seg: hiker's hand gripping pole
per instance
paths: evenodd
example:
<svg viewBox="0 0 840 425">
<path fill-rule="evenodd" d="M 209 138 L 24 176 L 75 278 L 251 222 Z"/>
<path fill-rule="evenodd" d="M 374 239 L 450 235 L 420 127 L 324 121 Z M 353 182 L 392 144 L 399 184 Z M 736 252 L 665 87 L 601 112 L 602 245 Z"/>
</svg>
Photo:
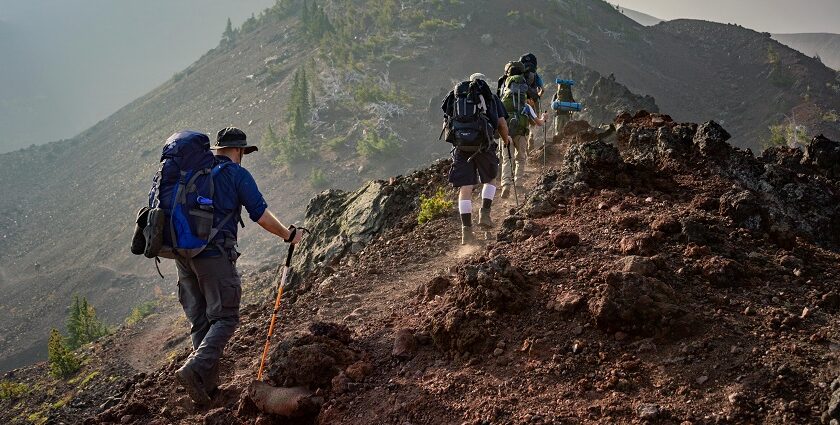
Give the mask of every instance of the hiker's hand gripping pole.
<svg viewBox="0 0 840 425">
<path fill-rule="evenodd" d="M 262 355 L 258 372 L 257 380 L 261 382 L 266 359 L 270 346 L 271 338 L 273 334 L 284 288 L 290 271 L 293 254 L 296 244 L 292 243 L 289 246 L 285 264 L 284 265 L 282 271 L 282 275 L 279 283 L 277 295 L 270 323 L 266 341 Z M 302 232 L 306 234 L 310 233 L 306 228 L 296 228 L 296 232 Z M 294 238 L 291 236 L 290 240 Z"/>
</svg>

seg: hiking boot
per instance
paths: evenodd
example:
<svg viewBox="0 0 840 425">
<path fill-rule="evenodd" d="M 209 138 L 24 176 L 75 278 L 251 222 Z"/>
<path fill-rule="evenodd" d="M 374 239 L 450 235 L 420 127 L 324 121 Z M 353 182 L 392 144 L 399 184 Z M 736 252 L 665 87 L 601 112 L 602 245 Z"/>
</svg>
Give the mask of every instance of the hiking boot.
<svg viewBox="0 0 840 425">
<path fill-rule="evenodd" d="M 485 230 L 490 229 L 495 227 L 495 225 L 492 221 L 490 215 L 491 209 L 482 207 L 479 212 L 479 227 Z"/>
<path fill-rule="evenodd" d="M 505 185 L 507 186 L 503 186 L 501 191 L 500 196 L 501 198 L 506 199 L 510 197 L 510 190 L 509 186 Z"/>
<path fill-rule="evenodd" d="M 476 239 L 474 235 L 473 230 L 471 226 L 462 226 L 462 240 L 461 245 L 470 245 L 476 243 Z"/>
<path fill-rule="evenodd" d="M 192 400 L 199 406 L 208 406 L 211 401 L 197 373 L 188 366 L 183 366 L 175 372 L 175 377 L 178 382 L 186 391 Z"/>
<path fill-rule="evenodd" d="M 217 391 L 220 384 L 220 364 L 216 363 L 214 367 L 210 371 L 206 380 L 205 389 L 209 397 L 213 399 L 213 396 Z"/>
</svg>

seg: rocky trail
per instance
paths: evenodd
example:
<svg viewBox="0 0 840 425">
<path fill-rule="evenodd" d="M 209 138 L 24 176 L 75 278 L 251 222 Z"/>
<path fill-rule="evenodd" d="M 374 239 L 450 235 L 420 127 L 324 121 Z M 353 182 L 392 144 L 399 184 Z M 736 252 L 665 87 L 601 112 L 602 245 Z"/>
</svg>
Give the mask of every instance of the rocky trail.
<svg viewBox="0 0 840 425">
<path fill-rule="evenodd" d="M 811 424 L 840 420 L 840 333 L 838 292 L 840 229 L 839 143 L 817 137 L 803 150 L 776 148 L 757 156 L 726 144 L 727 132 L 717 124 L 676 123 L 664 114 L 619 115 L 613 132 L 605 133 L 582 122 L 571 123 L 563 139 L 549 149 L 549 169 L 532 168 L 527 195 L 518 209 L 508 200 L 495 203 L 496 239 L 469 250 L 460 247 L 457 214 L 417 225 L 416 198 L 446 186 L 446 160 L 406 176 L 373 182 L 353 193 L 326 191 L 311 201 L 306 226 L 316 231 L 297 255 L 296 270 L 305 271 L 284 298 L 267 370 L 267 383 L 276 387 L 301 387 L 314 393 L 299 405 L 300 417 L 289 419 L 261 412 L 262 401 L 246 394 L 256 371 L 274 297 L 275 270 L 269 266 L 244 275 L 256 298 L 242 307 L 242 323 L 228 347 L 222 366 L 223 386 L 209 409 L 198 409 L 173 382 L 172 374 L 190 351 L 183 340 L 163 366 L 138 374 L 125 367 L 110 384 L 95 380 L 52 418 L 67 423 L 183 424 L 278 423 L 497 424 L 646 423 L 687 425 L 724 423 Z M 181 331 L 149 337 L 150 350 L 175 341 Z M 112 342 L 104 342 L 96 358 L 107 358 Z"/>
</svg>

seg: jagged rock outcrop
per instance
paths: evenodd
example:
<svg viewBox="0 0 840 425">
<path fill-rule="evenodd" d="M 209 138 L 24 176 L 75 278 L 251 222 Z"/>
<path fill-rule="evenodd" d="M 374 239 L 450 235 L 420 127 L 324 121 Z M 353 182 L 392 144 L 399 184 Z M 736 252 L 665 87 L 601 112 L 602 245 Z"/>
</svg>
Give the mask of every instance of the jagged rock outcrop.
<svg viewBox="0 0 840 425">
<path fill-rule="evenodd" d="M 417 220 L 405 220 L 408 215 L 417 216 L 420 194 L 427 194 L 446 181 L 450 160 L 438 160 L 429 168 L 417 171 L 407 176 L 396 176 L 388 181 L 380 180 L 369 182 L 356 192 L 346 192 L 338 190 L 328 190 L 318 195 L 310 201 L 307 207 L 305 223 L 311 233 L 296 255 L 296 270 L 302 277 L 317 269 L 324 270 L 325 267 L 334 267 L 345 256 L 359 252 L 385 229 L 401 225 L 411 228 Z"/>
<path fill-rule="evenodd" d="M 606 187 L 651 187 L 673 192 L 675 182 L 667 180 L 670 173 L 695 169 L 712 184 L 720 183 L 716 176 L 730 180 L 729 187 L 715 189 L 719 194 L 717 212 L 745 229 L 767 234 L 780 242 L 780 246 L 788 246 L 797 234 L 826 246 L 837 246 L 840 241 L 840 183 L 837 179 L 837 156 L 840 151 L 840 144 L 820 136 L 816 138 L 806 147 L 804 156 L 801 151 L 775 148 L 757 158 L 748 150 L 741 150 L 728 144 L 729 133 L 714 121 L 700 125 L 677 123 L 666 115 L 652 114 L 642 111 L 633 116 L 624 114 L 616 119 L 617 139 L 615 146 L 599 140 L 573 145 L 567 153 L 560 170 L 547 174 L 540 185 L 525 204 L 525 212 L 539 215 L 548 208 L 547 203 L 556 203 L 572 193 Z"/>
</svg>

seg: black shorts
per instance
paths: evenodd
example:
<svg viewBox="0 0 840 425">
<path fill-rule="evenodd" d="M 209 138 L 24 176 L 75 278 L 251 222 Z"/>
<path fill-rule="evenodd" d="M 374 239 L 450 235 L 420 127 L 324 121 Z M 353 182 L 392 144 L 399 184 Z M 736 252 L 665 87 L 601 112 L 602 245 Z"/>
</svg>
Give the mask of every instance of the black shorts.
<svg viewBox="0 0 840 425">
<path fill-rule="evenodd" d="M 478 153 L 472 152 L 464 152 L 457 149 L 453 149 L 452 154 L 453 163 L 449 175 L 449 182 L 456 187 L 475 185 L 479 183 L 488 183 L 497 177 L 499 168 L 499 160 L 496 153 L 497 146 L 494 142 L 486 151 Z M 476 155 L 468 163 L 468 159 L 474 154 Z"/>
</svg>

